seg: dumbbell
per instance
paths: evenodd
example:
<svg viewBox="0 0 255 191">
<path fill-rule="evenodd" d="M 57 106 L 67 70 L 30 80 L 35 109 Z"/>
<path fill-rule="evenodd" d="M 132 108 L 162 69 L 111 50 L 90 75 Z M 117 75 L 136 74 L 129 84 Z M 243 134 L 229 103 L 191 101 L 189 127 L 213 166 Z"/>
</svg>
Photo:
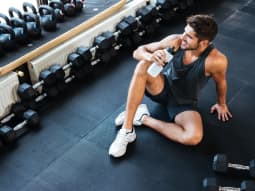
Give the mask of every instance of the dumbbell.
<svg viewBox="0 0 255 191">
<path fill-rule="evenodd" d="M 57 84 L 54 84 L 56 85 L 47 88 L 43 90 L 43 92 L 33 99 L 28 101 L 24 101 L 23 103 L 26 107 L 27 108 L 34 109 L 32 110 L 37 110 L 39 107 L 41 103 L 41 105 L 43 104 L 42 101 L 46 98 L 54 99 L 55 98 L 59 95 L 59 91 L 57 87 Z"/>
<path fill-rule="evenodd" d="M 255 182 L 253 181 L 246 180 L 241 182 L 240 188 L 230 187 L 223 187 L 218 184 L 216 179 L 214 178 L 205 178 L 203 181 L 203 190 L 206 191 L 255 191 Z"/>
<path fill-rule="evenodd" d="M 176 6 L 172 0 L 157 0 L 155 5 L 159 15 L 163 20 L 164 21 L 168 21 L 173 18 L 176 14 L 177 7 Z"/>
<path fill-rule="evenodd" d="M 116 25 L 116 30 L 119 32 L 117 38 L 117 42 L 125 47 L 132 47 L 139 44 L 142 40 L 142 36 L 145 35 L 140 31 L 138 31 L 138 23 L 137 19 L 133 16 L 128 16 L 124 18 Z"/>
<path fill-rule="evenodd" d="M 18 90 L 18 94 L 21 99 L 21 100 L 25 101 L 29 101 L 35 98 L 37 94 L 37 88 L 43 85 L 46 89 L 49 87 L 53 86 L 56 82 L 56 78 L 55 77 L 52 73 L 51 71 L 47 70 L 43 70 L 42 72 L 41 70 L 39 77 L 39 81 L 33 85 L 31 85 L 27 83 L 23 83 L 19 85 Z"/>
<path fill-rule="evenodd" d="M 1 140 L 2 140 L 4 144 L 9 144 L 13 143 L 19 134 L 20 131 L 26 126 L 29 128 L 34 128 L 38 127 L 39 123 L 40 123 L 40 119 L 38 114 L 36 111 L 32 110 L 28 109 L 30 110 L 25 111 L 23 115 L 23 117 L 24 121 L 18 124 L 14 127 L 13 128 L 9 126 L 5 125 L 5 126 L 0 127 L 0 134 Z"/>
<path fill-rule="evenodd" d="M 229 163 L 227 156 L 224 154 L 216 154 L 213 159 L 213 170 L 217 172 L 221 172 L 225 173 L 229 171 L 230 169 L 237 170 L 249 171 L 249 175 L 254 178 L 255 178 L 255 161 L 254 159 L 250 161 L 249 166 L 239 164 L 235 164 Z"/>
<path fill-rule="evenodd" d="M 120 47 L 115 43 L 117 43 L 116 38 L 117 34 L 116 32 L 114 33 L 110 31 L 107 31 L 103 33 L 95 38 L 94 42 L 94 46 L 91 50 L 92 52 L 96 52 L 95 53 L 94 57 L 98 59 L 104 63 L 106 63 L 110 62 L 111 58 L 117 55 L 117 51 Z"/>
<path fill-rule="evenodd" d="M 136 11 L 136 17 L 132 16 L 129 16 L 122 19 L 116 26 L 116 30 L 120 31 L 119 32 L 118 38 L 118 42 L 124 46 L 125 47 L 133 47 L 131 46 L 137 45 L 141 42 L 143 37 L 147 34 L 149 35 L 154 33 L 161 19 L 158 15 L 157 11 L 154 6 L 148 5 L 146 6 L 141 8 Z"/>
<path fill-rule="evenodd" d="M 22 103 L 18 102 L 14 104 L 13 104 L 11 108 L 10 114 L 6 115 L 5 117 L 1 119 L 0 124 L 4 124 L 11 120 L 14 117 L 18 118 L 16 119 L 21 119 L 26 109 L 24 105 Z"/>
<path fill-rule="evenodd" d="M 67 64 L 63 66 L 63 67 L 57 64 L 53 64 L 49 69 L 55 77 L 57 81 L 57 86 L 60 91 L 61 91 L 62 88 L 61 88 L 65 80 L 65 71 L 70 68 L 71 69 L 70 74 L 71 75 L 78 79 L 83 79 L 87 73 L 88 73 L 92 70 L 91 61 L 92 55 L 90 49 L 87 47 L 78 47 L 75 52 L 72 53 L 68 55 L 67 60 Z"/>
</svg>

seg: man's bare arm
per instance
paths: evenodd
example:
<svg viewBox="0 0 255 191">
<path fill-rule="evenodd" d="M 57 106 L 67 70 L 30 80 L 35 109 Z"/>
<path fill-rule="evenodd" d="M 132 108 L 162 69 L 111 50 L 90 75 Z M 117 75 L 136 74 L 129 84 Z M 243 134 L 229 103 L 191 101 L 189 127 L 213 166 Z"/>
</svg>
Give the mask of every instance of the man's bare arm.
<svg viewBox="0 0 255 191">
<path fill-rule="evenodd" d="M 214 66 L 212 70 L 212 76 L 215 81 L 216 85 L 217 99 L 217 103 L 220 105 L 225 105 L 226 103 L 227 84 L 226 79 L 226 74 L 227 66 L 228 62 L 226 57 L 225 56 L 221 56 L 220 58 L 214 60 Z"/>
<path fill-rule="evenodd" d="M 226 103 L 227 86 L 226 77 L 227 66 L 228 62 L 226 57 L 223 55 L 213 59 L 213 61 L 211 65 L 211 72 L 210 72 L 212 76 L 215 81 L 216 85 L 217 99 L 217 103 L 211 107 L 211 112 L 213 112 L 216 110 L 218 114 L 218 119 L 223 121 L 227 121 L 228 119 L 232 117 L 232 115 L 230 112 Z"/>
<path fill-rule="evenodd" d="M 139 47 L 134 51 L 133 56 L 136 60 L 144 60 L 150 62 L 154 61 L 153 60 L 152 57 L 152 53 L 153 53 L 157 50 L 161 50 L 170 47 L 175 47 L 176 50 L 178 48 L 180 43 L 181 35 L 175 34 L 167 37 L 158 42 L 148 43 L 150 44 L 143 45 Z"/>
</svg>

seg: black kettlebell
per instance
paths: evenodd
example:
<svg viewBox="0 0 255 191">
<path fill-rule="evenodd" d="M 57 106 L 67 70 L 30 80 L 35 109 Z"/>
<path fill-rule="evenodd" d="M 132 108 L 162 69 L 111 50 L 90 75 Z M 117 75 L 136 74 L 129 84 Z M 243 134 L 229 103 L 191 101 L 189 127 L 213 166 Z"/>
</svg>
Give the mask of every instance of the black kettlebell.
<svg viewBox="0 0 255 191">
<path fill-rule="evenodd" d="M 41 5 L 39 8 L 39 13 L 42 27 L 47 31 L 51 31 L 56 30 L 56 19 L 55 14 L 53 8 L 47 5 Z"/>
<path fill-rule="evenodd" d="M 61 1 L 57 0 L 52 0 L 49 4 L 49 6 L 53 8 L 55 13 L 57 23 L 58 22 L 63 22 L 64 20 L 64 5 Z"/>
<path fill-rule="evenodd" d="M 28 2 L 24 2 L 22 6 L 25 13 L 30 12 L 28 13 L 32 13 L 36 15 L 37 15 L 37 11 L 34 5 Z M 28 20 L 28 21 L 32 21 L 33 19 L 32 20 Z M 39 19 L 39 16 L 38 17 Z"/>
<path fill-rule="evenodd" d="M 10 16 L 10 25 L 13 29 L 15 34 L 15 38 L 17 41 L 19 43 L 25 45 L 23 44 L 28 44 L 29 42 L 27 27 L 24 20 L 22 19 L 22 15 L 20 11 L 17 9 L 13 7 L 10 7 L 8 11 Z"/>
<path fill-rule="evenodd" d="M 83 8 L 84 1 L 82 0 L 71 0 L 71 4 L 72 2 L 75 6 L 76 13 L 77 12 L 81 12 Z"/>
<path fill-rule="evenodd" d="M 4 50 L 6 50 L 11 51 L 16 49 L 15 36 L 15 34 L 11 26 L 8 25 L 3 23 L 0 23 L 0 44 Z"/>
<path fill-rule="evenodd" d="M 23 19 L 25 22 L 27 27 L 28 33 L 31 38 L 36 38 L 41 37 L 41 28 L 39 16 L 38 17 L 36 9 L 33 5 L 33 4 L 26 2 L 24 2 L 23 5 L 24 14 L 23 15 Z"/>
<path fill-rule="evenodd" d="M 76 13 L 75 4 L 70 2 L 70 0 L 61 0 L 61 1 L 64 5 L 64 14 L 69 17 L 72 17 L 76 15 Z"/>
</svg>

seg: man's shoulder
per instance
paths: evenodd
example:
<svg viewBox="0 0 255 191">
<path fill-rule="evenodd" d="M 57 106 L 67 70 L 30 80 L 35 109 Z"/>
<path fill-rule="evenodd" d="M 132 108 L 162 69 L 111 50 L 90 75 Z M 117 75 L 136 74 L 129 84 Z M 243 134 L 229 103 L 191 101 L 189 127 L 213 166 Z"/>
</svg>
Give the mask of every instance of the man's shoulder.
<svg viewBox="0 0 255 191">
<path fill-rule="evenodd" d="M 227 63 L 227 56 L 219 50 L 216 48 L 214 48 L 210 53 L 208 56 L 208 59 L 209 63 L 220 63 L 222 64 Z"/>
<path fill-rule="evenodd" d="M 206 63 L 208 70 L 212 72 L 215 71 L 215 72 L 221 70 L 225 70 L 225 67 L 226 69 L 228 63 L 227 56 L 216 48 L 214 48 L 210 53 L 207 58 L 206 61 Z"/>
</svg>

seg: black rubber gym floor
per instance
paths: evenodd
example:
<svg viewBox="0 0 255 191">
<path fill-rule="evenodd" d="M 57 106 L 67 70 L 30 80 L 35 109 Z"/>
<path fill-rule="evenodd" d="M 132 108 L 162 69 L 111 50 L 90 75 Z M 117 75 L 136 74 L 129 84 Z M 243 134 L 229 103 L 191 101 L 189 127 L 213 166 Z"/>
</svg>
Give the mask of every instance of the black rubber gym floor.
<svg viewBox="0 0 255 191">
<path fill-rule="evenodd" d="M 204 128 L 204 137 L 201 143 L 194 147 L 184 146 L 170 141 L 146 127 L 137 127 L 137 140 L 128 147 L 127 155 L 119 159 L 114 159 L 108 156 L 108 149 L 115 136 L 118 129 L 114 127 L 114 119 L 118 113 L 124 109 L 128 85 L 136 62 L 132 58 L 132 51 L 122 51 L 110 65 L 101 66 L 89 80 L 82 83 L 75 82 L 67 92 L 58 100 L 52 101 L 41 110 L 42 123 L 39 132 L 29 132 L 18 140 L 19 144 L 16 148 L 2 152 L 0 156 L 0 190 L 9 191 L 19 190 L 26 191 L 63 191 L 67 190 L 84 191 L 100 191 L 127 190 L 138 191 L 142 190 L 151 191 L 157 190 L 164 191 L 195 191 L 202 190 L 202 181 L 204 177 L 216 176 L 223 185 L 239 186 L 241 180 L 249 178 L 240 174 L 230 175 L 223 175 L 215 174 L 212 170 L 212 159 L 215 153 L 226 153 L 232 161 L 247 164 L 249 160 L 255 158 L 254 123 L 255 72 L 254 68 L 255 0 L 221 0 L 206 2 L 200 7 L 201 13 L 214 14 L 219 24 L 219 33 L 214 44 L 227 55 L 229 60 L 229 67 L 227 76 L 228 84 L 228 94 L 227 98 L 229 107 L 233 115 L 233 119 L 226 123 L 219 122 L 215 115 L 209 114 L 210 106 L 216 102 L 215 86 L 211 79 L 203 92 L 199 104 L 203 118 Z M 177 21 L 161 27 L 157 35 L 149 40 L 158 40 L 171 33 L 182 33 L 184 24 L 184 18 Z M 161 106 L 144 97 L 144 102 L 148 104 L 151 114 L 167 121 L 167 113 Z"/>
</svg>

